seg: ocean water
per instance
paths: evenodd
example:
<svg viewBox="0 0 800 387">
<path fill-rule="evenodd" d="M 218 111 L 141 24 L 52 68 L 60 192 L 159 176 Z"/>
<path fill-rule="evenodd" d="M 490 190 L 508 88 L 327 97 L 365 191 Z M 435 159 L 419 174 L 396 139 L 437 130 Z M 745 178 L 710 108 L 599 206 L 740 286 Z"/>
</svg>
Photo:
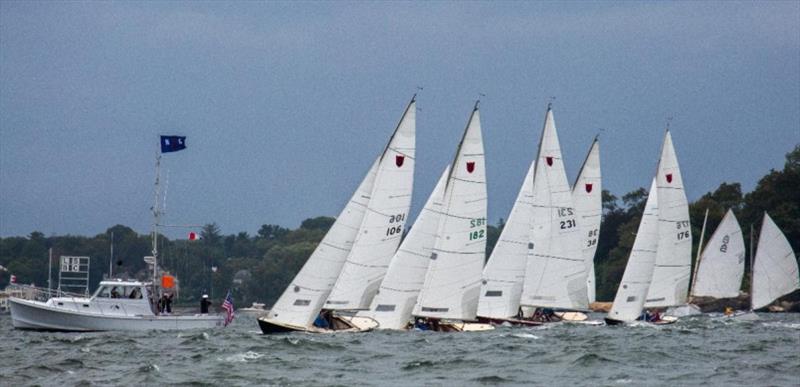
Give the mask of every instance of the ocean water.
<svg viewBox="0 0 800 387">
<path fill-rule="evenodd" d="M 279 386 L 360 385 L 390 386 L 573 385 L 603 386 L 684 385 L 726 386 L 800 386 L 800 314 L 762 314 L 761 320 L 752 322 L 708 317 L 687 318 L 669 326 L 595 326 L 560 323 L 531 328 L 501 328 L 494 331 L 473 333 L 397 332 L 380 331 L 356 334 L 304 334 L 261 335 L 254 317 L 240 315 L 229 328 L 207 331 L 163 332 L 49 333 L 13 330 L 9 315 L 0 316 L 0 386 L 37 385 L 275 385 Z"/>
</svg>

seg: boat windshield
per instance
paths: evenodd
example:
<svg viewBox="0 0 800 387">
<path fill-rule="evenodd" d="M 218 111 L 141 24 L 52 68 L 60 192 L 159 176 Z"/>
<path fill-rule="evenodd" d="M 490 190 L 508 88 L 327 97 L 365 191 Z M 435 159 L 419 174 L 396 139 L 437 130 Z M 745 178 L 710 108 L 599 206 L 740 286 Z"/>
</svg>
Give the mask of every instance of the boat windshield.
<svg viewBox="0 0 800 387">
<path fill-rule="evenodd" d="M 96 298 L 119 298 L 140 299 L 144 296 L 140 286 L 105 285 L 100 287 L 99 287 L 94 296 Z"/>
</svg>

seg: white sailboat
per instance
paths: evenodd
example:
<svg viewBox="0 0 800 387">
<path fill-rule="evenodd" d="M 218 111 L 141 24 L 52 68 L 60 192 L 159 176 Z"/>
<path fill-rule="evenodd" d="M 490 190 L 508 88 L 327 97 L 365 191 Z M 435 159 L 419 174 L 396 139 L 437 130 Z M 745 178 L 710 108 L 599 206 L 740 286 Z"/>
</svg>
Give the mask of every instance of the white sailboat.
<svg viewBox="0 0 800 387">
<path fill-rule="evenodd" d="M 533 178 L 535 167 L 535 158 L 531 163 L 508 218 L 482 274 L 482 282 L 477 312 L 479 321 L 498 324 L 509 322 L 517 324 L 525 324 L 529 322 L 519 318 L 520 301 L 530 243 L 533 199 Z"/>
<path fill-rule="evenodd" d="M 478 106 L 476 102 L 453 161 L 444 190 L 443 201 L 434 249 L 430 256 L 430 260 L 424 283 L 413 312 L 420 322 L 417 327 L 440 331 L 459 331 L 492 329 L 491 325 L 470 323 L 476 316 L 483 267 L 485 256 L 486 236 L 487 196 L 483 144 Z"/>
<path fill-rule="evenodd" d="M 331 316 L 326 320 L 327 328 L 315 327 L 314 323 L 340 277 L 347 260 L 358 243 L 381 244 L 373 238 L 358 237 L 371 233 L 383 233 L 386 244 L 397 243 L 402 232 L 405 216 L 392 218 L 396 213 L 381 213 L 370 217 L 370 222 L 366 222 L 367 212 L 376 208 L 372 203 L 373 195 L 384 200 L 391 192 L 410 197 L 410 183 L 408 193 L 403 189 L 397 191 L 398 184 L 377 175 L 392 167 L 413 169 L 413 139 L 415 127 L 415 98 L 412 98 L 400 122 L 383 153 L 375 161 L 355 192 L 326 235 L 266 316 L 257 319 L 264 334 L 293 331 L 326 332 L 333 330 L 343 330 L 358 331 L 373 328 L 378 324 L 372 320 L 364 317 L 338 319 Z M 409 148 L 404 145 L 395 147 L 396 141 L 406 143 L 411 135 L 411 156 L 405 153 Z M 381 229 L 376 228 L 376 216 L 382 216 L 385 223 Z M 363 278 L 361 290 L 368 290 L 370 278 Z M 394 208 L 394 202 L 390 207 L 380 202 L 379 207 L 383 209 Z M 408 179 L 413 178 L 413 171 L 402 176 Z M 380 246 L 377 251 L 385 251 L 387 246 Z M 411 198 L 403 197 L 403 201 L 409 202 Z M 375 187 L 380 183 L 386 187 Z M 361 296 L 352 299 L 360 301 Z M 408 211 L 407 206 L 402 214 Z M 391 176 L 398 177 L 394 172 Z"/>
<path fill-rule="evenodd" d="M 605 320 L 607 324 L 614 325 L 626 322 L 633 322 L 641 316 L 646 296 L 652 280 L 659 240 L 658 225 L 658 192 L 655 179 L 653 179 L 634 243 L 623 275 L 611 308 Z"/>
<path fill-rule="evenodd" d="M 588 310 L 587 269 L 581 246 L 582 241 L 577 212 L 573 203 L 572 191 L 568 183 L 553 115 L 552 109 L 548 106 L 534 173 L 531 233 L 528 256 L 520 303 L 526 307 L 568 310 Z M 585 319 L 586 315 L 578 314 L 583 316 L 573 319 Z M 548 321 L 550 316 L 544 315 L 544 321 Z"/>
<path fill-rule="evenodd" d="M 599 140 L 595 138 L 586 157 L 572 190 L 572 197 L 578 217 L 578 223 L 582 236 L 582 254 L 587 270 L 587 293 L 588 303 L 596 302 L 596 292 L 594 259 L 598 244 L 599 234 L 602 218 L 602 178 L 600 164 Z"/>
<path fill-rule="evenodd" d="M 684 305 L 687 299 L 691 268 L 691 253 L 692 239 L 687 200 L 679 167 L 670 132 L 667 130 L 665 136 L 656 176 L 656 188 L 658 192 L 658 231 L 659 237 L 656 261 L 652 279 L 645 302 L 645 308 L 666 307 Z"/>
<path fill-rule="evenodd" d="M 745 270 L 745 246 L 741 228 L 732 210 L 729 209 L 703 249 L 697 264 L 695 277 L 691 291 L 691 297 L 732 298 L 738 296 Z"/>
<path fill-rule="evenodd" d="M 800 276 L 798 269 L 797 259 L 788 240 L 769 215 L 765 212 L 760 233 L 756 255 L 754 260 L 751 298 L 751 310 L 757 310 L 767 306 L 779 298 L 800 288 Z"/>
<path fill-rule="evenodd" d="M 360 311 L 356 315 L 370 318 L 378 322 L 378 329 L 388 329 L 401 330 L 407 328 L 411 319 L 412 311 L 424 282 L 436 238 L 443 200 L 444 189 L 449 173 L 449 166 L 444 171 L 411 229 L 392 259 L 386 274 L 375 297 L 368 311 Z"/>
</svg>

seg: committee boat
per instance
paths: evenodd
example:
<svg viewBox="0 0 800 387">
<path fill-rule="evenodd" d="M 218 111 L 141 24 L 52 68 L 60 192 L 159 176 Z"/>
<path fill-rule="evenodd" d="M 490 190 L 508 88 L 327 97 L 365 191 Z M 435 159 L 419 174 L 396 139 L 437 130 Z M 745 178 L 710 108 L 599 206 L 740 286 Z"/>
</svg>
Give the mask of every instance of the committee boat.
<svg viewBox="0 0 800 387">
<path fill-rule="evenodd" d="M 128 331 L 206 329 L 223 326 L 224 318 L 220 315 L 207 314 L 173 315 L 155 314 L 150 302 L 150 284 L 135 281 L 111 280 L 101 281 L 98 288 L 91 297 L 76 295 L 63 295 L 49 298 L 46 302 L 15 298 L 9 300 L 13 326 L 18 329 L 53 331 Z"/>
</svg>

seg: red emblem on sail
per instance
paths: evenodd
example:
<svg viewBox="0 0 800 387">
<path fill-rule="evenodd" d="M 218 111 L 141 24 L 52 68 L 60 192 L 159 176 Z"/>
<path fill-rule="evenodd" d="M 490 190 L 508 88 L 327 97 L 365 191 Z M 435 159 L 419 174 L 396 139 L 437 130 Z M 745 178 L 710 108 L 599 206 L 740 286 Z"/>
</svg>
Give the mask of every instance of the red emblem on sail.
<svg viewBox="0 0 800 387">
<path fill-rule="evenodd" d="M 405 156 L 401 155 L 396 155 L 395 158 L 395 162 L 397 167 L 401 167 L 403 165 Z"/>
<path fill-rule="evenodd" d="M 585 189 L 587 193 L 591 193 L 593 186 L 594 185 L 590 183 L 586 183 L 588 184 L 585 184 Z"/>
<path fill-rule="evenodd" d="M 553 157 L 548 156 L 546 157 L 546 161 L 548 165 L 548 166 L 552 166 L 553 164 Z"/>
<path fill-rule="evenodd" d="M 467 172 L 471 173 L 474 171 L 475 167 L 475 162 L 467 162 L 466 164 L 466 168 Z"/>
<path fill-rule="evenodd" d="M 670 174 L 666 174 L 666 180 L 669 184 L 670 182 L 671 184 L 672 180 L 673 177 L 671 173 Z"/>
</svg>

